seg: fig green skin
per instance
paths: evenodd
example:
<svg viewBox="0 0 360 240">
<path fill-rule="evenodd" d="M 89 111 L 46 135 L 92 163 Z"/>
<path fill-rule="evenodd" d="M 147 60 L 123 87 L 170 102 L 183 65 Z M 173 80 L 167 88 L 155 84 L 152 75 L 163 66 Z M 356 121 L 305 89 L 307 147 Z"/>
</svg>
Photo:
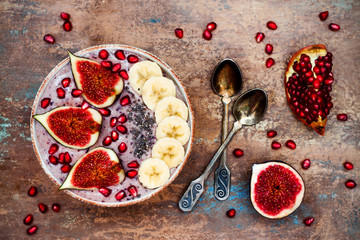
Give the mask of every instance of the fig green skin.
<svg viewBox="0 0 360 240">
<path fill-rule="evenodd" d="M 284 164 L 292 168 L 300 177 L 300 178 L 304 184 L 303 193 L 303 197 L 302 202 L 303 200 L 306 192 L 305 183 L 302 177 L 298 171 L 290 165 L 287 163 L 283 161 L 277 160 L 268 160 L 270 161 L 266 161 L 256 164 L 274 163 L 274 164 L 279 163 Z M 257 211 L 255 207 L 255 203 L 252 200 L 251 196 L 252 190 L 251 185 L 252 187 L 252 180 L 251 182 L 252 176 L 252 174 L 251 174 L 249 182 L 249 195 L 250 201 L 256 212 L 258 212 L 261 216 L 265 217 L 265 216 L 261 214 Z M 287 215 L 279 218 L 270 218 L 268 219 L 273 219 L 275 220 L 286 217 L 290 215 L 296 211 L 297 211 L 300 206 L 294 210 L 294 211 Z"/>
</svg>

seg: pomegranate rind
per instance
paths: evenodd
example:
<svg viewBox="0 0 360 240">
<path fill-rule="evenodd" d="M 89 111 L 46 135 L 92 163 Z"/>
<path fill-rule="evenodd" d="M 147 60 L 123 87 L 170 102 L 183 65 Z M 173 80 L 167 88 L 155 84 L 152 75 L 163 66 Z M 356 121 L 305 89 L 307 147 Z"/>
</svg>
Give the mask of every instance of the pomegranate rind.
<svg viewBox="0 0 360 240">
<path fill-rule="evenodd" d="M 305 54 L 309 56 L 310 57 L 312 66 L 315 66 L 315 59 L 316 59 L 320 56 L 326 56 L 327 52 L 326 48 L 325 46 L 321 44 L 316 44 L 318 45 L 313 45 L 305 47 L 296 52 L 290 60 L 289 62 L 286 70 L 284 83 L 287 100 L 291 109 L 299 120 L 306 125 L 314 129 L 318 134 L 323 135 L 324 135 L 327 118 L 323 119 L 322 119 L 320 115 L 317 122 L 315 122 L 307 123 L 305 119 L 301 118 L 295 114 L 295 110 L 293 106 L 290 104 L 290 100 L 291 96 L 286 87 L 286 83 L 291 75 L 292 76 L 293 73 L 296 73 L 293 68 L 294 62 L 296 61 L 300 62 L 299 59 L 300 61 L 301 54 Z"/>
<path fill-rule="evenodd" d="M 75 176 L 75 172 L 80 163 L 81 163 L 85 160 L 87 156 L 97 151 L 101 151 L 101 153 L 105 153 L 109 156 L 110 160 L 116 163 L 120 166 L 118 157 L 114 151 L 110 149 L 102 147 L 97 147 L 90 151 L 86 154 L 81 157 L 74 165 L 69 173 L 67 177 L 59 189 L 59 190 L 66 189 L 71 189 L 88 190 L 99 189 L 96 187 L 87 188 L 76 186 L 74 186 L 73 181 Z M 118 174 L 119 180 L 118 184 L 124 181 L 125 177 L 125 174 L 123 168 L 121 167 L 121 169 Z M 105 187 L 109 187 L 107 186 L 102 186 Z"/>
<path fill-rule="evenodd" d="M 99 104 L 91 100 L 89 96 L 88 95 L 87 91 L 85 91 L 81 82 L 81 74 L 82 73 L 77 70 L 77 63 L 81 61 L 85 61 L 91 63 L 101 66 L 98 62 L 85 58 L 74 56 L 70 51 L 69 53 L 68 51 L 70 60 L 72 72 L 75 80 L 76 85 L 78 89 L 82 90 L 82 95 L 86 101 L 90 103 L 92 105 L 98 108 L 104 108 L 109 106 L 113 104 L 115 100 L 117 95 L 119 95 L 122 91 L 124 86 L 123 81 L 118 74 L 112 73 L 108 73 L 110 74 L 115 78 L 117 79 L 116 83 L 113 87 L 114 92 L 103 102 Z M 100 99 L 104 97 L 98 97 L 94 96 L 91 98 L 96 99 Z"/>
<path fill-rule="evenodd" d="M 57 111 L 66 110 L 71 111 L 75 109 L 80 109 L 87 112 L 92 116 L 92 120 L 99 124 L 101 126 L 102 122 L 102 117 L 100 113 L 96 110 L 91 108 L 85 109 L 86 110 L 76 107 L 61 106 L 54 109 L 43 114 L 34 115 L 35 119 L 40 122 L 47 131 L 57 142 L 66 147 L 72 148 L 75 149 L 86 149 L 90 147 L 96 143 L 98 139 L 100 127 L 99 126 L 99 130 L 91 134 L 92 133 L 86 132 L 78 132 L 77 134 L 84 136 L 89 135 L 90 133 L 90 138 L 88 142 L 86 144 L 82 145 L 76 145 L 70 144 L 59 138 L 51 127 L 48 122 L 49 116 Z M 79 119 L 80 123 L 82 121 L 87 121 Z"/>
<path fill-rule="evenodd" d="M 287 164 L 282 162 L 270 161 L 272 162 L 267 162 L 259 164 L 254 164 L 252 168 L 252 173 L 250 185 L 250 196 L 252 204 L 257 212 L 263 216 L 267 218 L 273 219 L 277 219 L 285 217 L 289 215 L 295 211 L 301 204 L 304 196 L 305 190 L 305 186 L 302 178 L 297 171 Z M 276 215 L 271 215 L 264 212 L 256 202 L 255 200 L 256 194 L 255 190 L 255 186 L 258 181 L 258 177 L 259 175 L 262 171 L 266 171 L 267 168 L 271 166 L 277 166 L 275 165 L 284 167 L 286 169 L 290 170 L 296 177 L 298 181 L 301 186 L 301 191 L 296 195 L 296 199 L 293 205 L 289 208 L 285 208 L 280 212 Z"/>
</svg>

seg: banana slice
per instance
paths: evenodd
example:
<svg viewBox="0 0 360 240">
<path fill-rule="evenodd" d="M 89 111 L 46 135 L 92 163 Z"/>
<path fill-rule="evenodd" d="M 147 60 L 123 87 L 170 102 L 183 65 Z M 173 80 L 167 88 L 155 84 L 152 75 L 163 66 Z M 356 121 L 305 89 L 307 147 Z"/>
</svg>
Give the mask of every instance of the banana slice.
<svg viewBox="0 0 360 240">
<path fill-rule="evenodd" d="M 166 97 L 159 101 L 155 109 L 155 113 L 156 121 L 158 124 L 164 119 L 167 117 L 172 116 L 178 116 L 187 121 L 188 117 L 188 109 L 184 102 L 181 100 L 175 97 L 171 96 L 167 97 Z"/>
<path fill-rule="evenodd" d="M 151 189 L 157 188 L 165 184 L 167 180 L 168 180 L 170 176 L 170 172 L 169 168 L 166 163 L 162 160 L 158 158 L 151 158 L 144 160 L 140 165 L 138 174 L 140 183 L 145 187 Z"/>
<path fill-rule="evenodd" d="M 190 134 L 190 129 L 186 121 L 181 118 L 177 116 L 172 116 L 165 118 L 158 126 L 156 130 L 156 137 L 157 139 L 161 139 L 167 137 L 174 138 L 179 141 L 182 145 L 186 144 L 188 142 Z"/>
<path fill-rule="evenodd" d="M 153 77 L 148 80 L 145 83 L 142 89 L 142 94 L 143 100 L 146 105 L 150 110 L 154 111 L 155 108 L 158 102 L 164 98 L 170 96 L 175 96 L 176 94 L 176 88 L 174 83 L 170 79 L 163 77 Z"/>
<path fill-rule="evenodd" d="M 147 80 L 153 77 L 159 77 L 163 76 L 161 68 L 159 67 L 157 63 L 149 61 L 144 61 L 136 63 L 130 68 L 129 73 L 129 79 L 130 85 L 137 93 L 141 95 L 141 91 L 144 84 Z"/>
<path fill-rule="evenodd" d="M 154 145 L 152 151 L 152 157 L 155 158 L 159 158 L 163 160 L 168 166 L 170 168 L 176 167 L 177 166 L 183 161 L 185 154 L 184 148 L 180 142 L 174 138 L 162 138 L 157 141 Z"/>
</svg>

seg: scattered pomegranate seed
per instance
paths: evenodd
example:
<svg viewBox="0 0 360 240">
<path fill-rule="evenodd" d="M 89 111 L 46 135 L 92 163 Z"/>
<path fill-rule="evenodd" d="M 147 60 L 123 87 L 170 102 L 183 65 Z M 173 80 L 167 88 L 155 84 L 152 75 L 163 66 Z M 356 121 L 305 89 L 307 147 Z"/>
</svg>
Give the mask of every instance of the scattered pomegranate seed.
<svg viewBox="0 0 360 240">
<path fill-rule="evenodd" d="M 64 89 L 60 88 L 56 88 L 58 89 L 56 90 L 58 98 L 61 99 L 65 98 L 65 93 Z"/>
<path fill-rule="evenodd" d="M 287 140 L 285 144 L 285 146 L 291 149 L 295 149 L 296 147 L 296 143 L 292 140 Z"/>
<path fill-rule="evenodd" d="M 325 12 L 321 12 L 319 15 L 319 17 L 321 21 L 325 21 L 328 17 L 329 13 L 328 11 L 323 11 Z"/>
<path fill-rule="evenodd" d="M 55 154 L 58 150 L 59 148 L 57 144 L 53 143 L 50 147 L 48 151 L 49 154 L 51 155 Z"/>
<path fill-rule="evenodd" d="M 65 163 L 71 163 L 72 159 L 69 153 L 67 152 L 65 152 L 64 157 Z"/>
<path fill-rule="evenodd" d="M 352 170 L 353 168 L 353 164 L 350 162 L 344 162 L 344 164 L 343 165 L 346 170 Z"/>
<path fill-rule="evenodd" d="M 52 206 L 52 210 L 55 212 L 59 212 L 60 210 L 60 205 L 57 203 L 53 203 Z"/>
<path fill-rule="evenodd" d="M 60 153 L 59 156 L 59 163 L 64 164 L 65 162 L 65 154 L 64 153 Z"/>
<path fill-rule="evenodd" d="M 275 141 L 273 141 L 271 145 L 272 149 L 276 150 L 280 148 L 281 148 L 281 144 L 279 142 Z"/>
<path fill-rule="evenodd" d="M 117 131 L 112 131 L 111 133 L 111 137 L 112 141 L 117 141 L 119 137 L 119 135 Z"/>
<path fill-rule="evenodd" d="M 127 146 L 123 141 L 118 147 L 119 152 L 122 153 L 126 151 L 127 150 Z"/>
<path fill-rule="evenodd" d="M 65 21 L 63 25 L 63 29 L 68 32 L 70 32 L 72 29 L 72 25 L 70 21 Z"/>
<path fill-rule="evenodd" d="M 238 158 L 243 156 L 244 154 L 243 150 L 242 150 L 238 148 L 237 148 L 233 150 L 233 155 Z"/>
<path fill-rule="evenodd" d="M 100 108 L 102 109 L 98 109 L 102 116 L 103 115 L 105 117 L 110 116 L 111 112 L 110 110 L 105 108 Z"/>
<path fill-rule="evenodd" d="M 112 142 L 112 140 L 110 136 L 108 136 L 104 138 L 103 143 L 104 146 L 109 146 Z"/>
<path fill-rule="evenodd" d="M 81 108 L 85 110 L 89 108 L 90 107 L 89 103 L 88 103 L 85 101 L 84 101 L 81 106 Z"/>
<path fill-rule="evenodd" d="M 126 70 L 121 70 L 119 73 L 119 74 L 124 80 L 128 80 L 129 79 L 128 72 L 127 74 Z"/>
<path fill-rule="evenodd" d="M 266 25 L 270 30 L 276 30 L 277 28 L 277 27 L 276 23 L 272 21 L 268 21 Z"/>
<path fill-rule="evenodd" d="M 60 14 L 60 16 L 63 20 L 68 21 L 70 18 L 70 14 L 63 12 Z"/>
<path fill-rule="evenodd" d="M 32 197 L 36 195 L 37 193 L 37 188 L 35 186 L 31 186 L 28 191 L 28 195 Z"/>
<path fill-rule="evenodd" d="M 70 164 L 65 164 L 61 167 L 61 171 L 64 173 L 66 173 L 70 172 L 70 171 L 72 167 Z"/>
<path fill-rule="evenodd" d="M 38 205 L 40 212 L 45 213 L 46 213 L 48 209 L 47 205 L 46 205 L 43 203 L 39 203 Z"/>
<path fill-rule="evenodd" d="M 234 209 L 229 209 L 226 213 L 227 217 L 231 218 L 235 217 L 236 213 L 236 210 Z"/>
<path fill-rule="evenodd" d="M 116 127 L 115 126 L 117 122 L 118 121 L 116 117 L 112 117 L 114 118 L 111 118 L 110 122 L 110 126 L 112 127 Z"/>
<path fill-rule="evenodd" d="M 127 119 L 125 114 L 121 114 L 118 118 L 118 122 L 120 123 L 124 123 L 128 120 Z"/>
<path fill-rule="evenodd" d="M 121 69 L 121 65 L 122 64 L 118 63 L 113 65 L 111 71 L 112 69 L 112 72 L 116 73 L 117 72 Z"/>
<path fill-rule="evenodd" d="M 209 24 L 208 22 L 206 29 L 210 31 L 212 31 L 216 29 L 217 28 L 217 24 L 214 22 L 210 22 Z"/>
<path fill-rule="evenodd" d="M 109 54 L 107 50 L 103 49 L 101 50 L 100 50 L 98 55 L 99 57 L 100 58 L 104 60 L 108 58 Z"/>
<path fill-rule="evenodd" d="M 33 226 L 27 229 L 27 233 L 28 235 L 32 235 L 36 233 L 38 229 L 38 227 L 37 226 Z"/>
<path fill-rule="evenodd" d="M 64 78 L 62 81 L 62 86 L 65 88 L 69 86 L 71 81 L 71 79 L 69 78 Z"/>
<path fill-rule="evenodd" d="M 265 64 L 267 68 L 269 68 L 274 65 L 275 62 L 273 58 L 269 58 L 266 60 L 266 64 Z"/>
<path fill-rule="evenodd" d="M 137 176 L 138 172 L 135 170 L 129 170 L 126 174 L 126 176 L 130 178 L 135 178 L 133 177 Z"/>
<path fill-rule="evenodd" d="M 111 68 L 112 66 L 112 62 L 110 61 L 103 61 L 101 62 L 101 66 L 102 66 L 106 68 Z"/>
<path fill-rule="evenodd" d="M 337 117 L 338 120 L 341 121 L 347 121 L 348 119 L 348 118 L 347 114 L 343 113 L 342 114 L 338 114 Z"/>
<path fill-rule="evenodd" d="M 82 94 L 82 90 L 78 89 L 73 89 L 71 95 L 72 93 L 72 96 L 76 98 L 77 97 L 78 97 Z"/>
<path fill-rule="evenodd" d="M 45 109 L 46 108 L 49 106 L 51 100 L 49 99 L 51 98 L 43 98 L 41 101 L 41 107 Z"/>
<path fill-rule="evenodd" d="M 301 163 L 302 168 L 304 169 L 308 169 L 310 167 L 311 163 L 310 159 L 304 159 Z"/>
<path fill-rule="evenodd" d="M 125 60 L 126 58 L 124 53 L 123 50 L 117 50 L 114 54 L 117 59 L 121 60 Z"/>
<path fill-rule="evenodd" d="M 274 130 L 269 130 L 267 133 L 267 137 L 270 138 L 272 138 L 276 136 L 277 134 L 278 133 Z"/>
<path fill-rule="evenodd" d="M 139 166 L 138 162 L 135 160 L 129 163 L 128 164 L 127 166 L 130 168 L 138 168 Z"/>
<path fill-rule="evenodd" d="M 270 44 L 268 43 L 265 47 L 265 52 L 270 55 L 270 53 L 271 55 L 273 51 L 273 47 L 272 44 Z"/>
<path fill-rule="evenodd" d="M 207 28 L 203 33 L 203 38 L 206 40 L 211 40 L 212 36 L 212 34 Z"/>
<path fill-rule="evenodd" d="M 107 197 L 111 194 L 112 190 L 108 188 L 104 187 L 100 187 L 102 188 L 99 188 L 99 192 L 104 196 Z"/>
<path fill-rule="evenodd" d="M 179 38 L 180 39 L 184 38 L 183 37 L 183 30 L 180 28 L 176 28 L 175 31 L 175 36 Z"/>
<path fill-rule="evenodd" d="M 33 221 L 33 215 L 29 214 L 24 218 L 23 223 L 26 225 L 30 225 Z"/>
<path fill-rule="evenodd" d="M 115 128 L 122 134 L 126 134 L 127 132 L 127 128 L 123 125 L 119 125 Z"/>
<path fill-rule="evenodd" d="M 349 179 L 349 181 L 348 179 L 345 183 L 345 186 L 350 189 L 351 189 L 355 188 L 357 184 L 356 184 L 354 180 Z"/>
<path fill-rule="evenodd" d="M 125 197 L 126 197 L 126 194 L 124 190 L 122 190 L 118 192 L 115 196 L 116 200 L 118 200 L 119 201 Z"/>
<path fill-rule="evenodd" d="M 55 38 L 50 34 L 46 34 L 43 39 L 44 41 L 50 44 L 54 44 L 55 42 Z"/>
<path fill-rule="evenodd" d="M 259 43 L 262 41 L 263 41 L 264 37 L 265 39 L 265 34 L 261 32 L 258 32 L 255 37 L 256 42 Z"/>
<path fill-rule="evenodd" d="M 130 98 L 128 97 L 130 96 L 126 96 L 122 98 L 121 97 L 120 104 L 123 106 L 125 106 L 130 104 L 131 102 Z"/>
<path fill-rule="evenodd" d="M 305 221 L 303 221 L 306 226 L 309 226 L 313 224 L 314 220 L 314 218 L 313 217 L 309 217 L 305 219 L 303 220 Z"/>
<path fill-rule="evenodd" d="M 137 56 L 133 55 L 129 55 L 127 58 L 128 62 L 130 63 L 134 63 L 138 62 L 139 58 Z"/>
<path fill-rule="evenodd" d="M 128 187 L 128 190 L 133 197 L 136 197 L 138 193 L 137 188 L 134 186 L 132 185 Z"/>
<path fill-rule="evenodd" d="M 330 23 L 329 25 L 329 29 L 332 31 L 339 31 L 340 29 L 340 25 L 334 23 Z"/>
<path fill-rule="evenodd" d="M 49 162 L 53 164 L 53 165 L 57 165 L 58 163 L 58 158 L 54 156 L 49 156 Z"/>
</svg>

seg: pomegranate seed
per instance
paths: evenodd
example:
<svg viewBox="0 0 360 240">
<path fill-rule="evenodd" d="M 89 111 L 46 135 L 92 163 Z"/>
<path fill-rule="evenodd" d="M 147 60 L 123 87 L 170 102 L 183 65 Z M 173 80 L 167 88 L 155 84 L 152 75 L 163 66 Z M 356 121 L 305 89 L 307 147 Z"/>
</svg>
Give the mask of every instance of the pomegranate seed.
<svg viewBox="0 0 360 240">
<path fill-rule="evenodd" d="M 60 88 L 56 88 L 58 89 L 56 90 L 58 98 L 61 99 L 65 98 L 65 93 L 64 89 Z"/>
<path fill-rule="evenodd" d="M 110 126 L 112 127 L 116 127 L 115 126 L 117 122 L 118 121 L 116 117 L 112 117 L 114 118 L 111 118 L 110 122 Z"/>
<path fill-rule="evenodd" d="M 350 189 L 352 189 L 356 187 L 356 185 L 355 181 L 354 181 L 350 179 L 345 182 L 345 186 Z"/>
<path fill-rule="evenodd" d="M 203 33 L 203 38 L 206 40 L 211 40 L 212 36 L 212 34 L 207 28 Z"/>
<path fill-rule="evenodd" d="M 69 78 L 64 78 L 62 81 L 62 86 L 65 88 L 69 86 L 71 81 L 71 79 Z"/>
<path fill-rule="evenodd" d="M 329 13 L 328 11 L 323 11 L 325 12 L 321 12 L 319 15 L 319 17 L 321 21 L 325 21 L 328 17 Z"/>
<path fill-rule="evenodd" d="M 55 38 L 50 34 L 46 34 L 43 39 L 44 41 L 50 44 L 54 44 L 55 42 Z"/>
<path fill-rule="evenodd" d="M 287 140 L 285 144 L 286 146 L 287 147 L 291 149 L 295 149 L 296 147 L 296 143 L 292 140 Z"/>
<path fill-rule="evenodd" d="M 63 25 L 63 29 L 68 32 L 72 30 L 72 25 L 70 21 L 65 21 Z"/>
<path fill-rule="evenodd" d="M 44 109 L 48 107 L 50 103 L 51 99 L 49 98 L 43 98 L 41 101 L 41 108 L 45 108 Z"/>
<path fill-rule="evenodd" d="M 267 137 L 272 138 L 276 136 L 277 134 L 278 133 L 274 130 L 269 130 L 267 133 Z"/>
<path fill-rule="evenodd" d="M 319 89 L 320 87 L 320 83 L 318 79 L 315 79 L 313 83 L 313 86 L 315 89 Z"/>
<path fill-rule="evenodd" d="M 233 155 L 238 158 L 243 156 L 244 154 L 243 150 L 242 150 L 238 148 L 237 148 L 233 150 Z"/>
<path fill-rule="evenodd" d="M 55 154 L 58 150 L 59 148 L 57 144 L 53 143 L 50 147 L 48 151 L 49 154 L 51 155 Z"/>
<path fill-rule="evenodd" d="M 129 170 L 126 174 L 126 176 L 130 178 L 134 178 L 137 174 L 138 172 L 135 170 Z"/>
<path fill-rule="evenodd" d="M 110 136 L 108 136 L 104 138 L 103 143 L 104 146 L 109 146 L 112 142 L 112 140 Z"/>
<path fill-rule="evenodd" d="M 82 90 L 78 89 L 73 89 L 72 92 L 72 96 L 76 98 L 77 97 L 78 97 L 82 94 Z"/>
<path fill-rule="evenodd" d="M 118 122 L 120 123 L 124 123 L 128 120 L 127 119 L 125 114 L 121 114 L 118 118 Z"/>
<path fill-rule="evenodd" d="M 71 163 L 72 159 L 69 153 L 67 152 L 65 152 L 64 157 L 65 163 Z"/>
<path fill-rule="evenodd" d="M 175 36 L 179 38 L 180 39 L 184 38 L 183 37 L 183 30 L 180 28 L 176 28 L 175 31 Z"/>
<path fill-rule="evenodd" d="M 59 156 L 59 163 L 64 164 L 65 162 L 65 154 L 64 153 L 60 153 Z"/>
<path fill-rule="evenodd" d="M 276 150 L 280 148 L 281 148 L 281 144 L 279 142 L 275 141 L 273 141 L 271 145 L 272 149 Z"/>
<path fill-rule="evenodd" d="M 124 190 L 122 190 L 118 192 L 115 196 L 116 200 L 118 200 L 119 201 L 125 197 L 126 197 L 126 194 Z"/>
<path fill-rule="evenodd" d="M 270 53 L 271 55 L 273 51 L 273 47 L 272 44 L 267 44 L 265 47 L 265 52 L 270 55 Z"/>
<path fill-rule="evenodd" d="M 268 21 L 266 25 L 270 30 L 276 30 L 277 28 L 277 27 L 276 23 L 272 21 Z"/>
<path fill-rule="evenodd" d="M 348 119 L 348 118 L 347 114 L 343 113 L 342 114 L 338 114 L 337 117 L 338 120 L 341 121 L 347 121 Z"/>
<path fill-rule="evenodd" d="M 134 63 L 138 62 L 139 58 L 137 56 L 133 55 L 129 55 L 127 58 L 128 62 L 130 63 Z"/>
<path fill-rule="evenodd" d="M 133 197 L 136 197 L 138 193 L 137 188 L 134 186 L 132 185 L 128 187 L 128 190 Z"/>
<path fill-rule="evenodd" d="M 35 186 L 31 186 L 28 191 L 28 195 L 32 197 L 36 195 L 37 193 L 37 188 Z"/>
<path fill-rule="evenodd" d="M 26 225 L 30 225 L 33 221 L 33 215 L 29 214 L 24 218 L 23 223 Z"/>
<path fill-rule="evenodd" d="M 301 163 L 302 168 L 304 169 L 308 169 L 310 167 L 311 163 L 310 159 L 304 159 Z"/>
<path fill-rule="evenodd" d="M 209 24 L 208 22 L 206 29 L 210 31 L 212 31 L 216 29 L 217 28 L 217 24 L 214 22 L 210 22 Z"/>
<path fill-rule="evenodd" d="M 269 58 L 266 60 L 266 64 L 265 64 L 267 68 L 269 68 L 274 65 L 275 62 L 273 58 Z"/>
<path fill-rule="evenodd" d="M 117 141 L 119 137 L 119 136 L 118 132 L 114 131 L 111 132 L 111 137 L 112 141 Z"/>
<path fill-rule="evenodd" d="M 70 171 L 72 167 L 70 164 L 65 164 L 61 167 L 61 171 L 64 173 L 66 173 L 70 172 Z"/>
<path fill-rule="evenodd" d="M 334 23 L 330 23 L 329 25 L 329 29 L 332 31 L 339 31 L 340 29 L 340 25 Z"/>
<path fill-rule="evenodd" d="M 103 115 L 105 117 L 110 116 L 111 112 L 110 110 L 105 108 L 100 108 L 102 109 L 98 109 L 102 116 Z"/>
<path fill-rule="evenodd" d="M 103 61 L 101 62 L 101 66 L 103 66 L 105 68 L 111 68 L 112 66 L 112 62 L 110 61 Z"/>
<path fill-rule="evenodd" d="M 101 187 L 100 189 L 99 187 L 99 191 L 103 196 L 107 197 L 111 194 L 112 190 L 105 187 Z"/>
<path fill-rule="evenodd" d="M 88 103 L 85 101 L 84 101 L 81 106 L 82 109 L 85 110 L 89 108 L 90 107 L 89 103 Z"/>
<path fill-rule="evenodd" d="M 60 210 L 60 205 L 57 203 L 53 203 L 52 206 L 52 210 L 55 212 L 59 212 Z"/>
<path fill-rule="evenodd" d="M 344 162 L 344 164 L 343 165 L 346 170 L 352 170 L 353 168 L 353 164 L 350 162 Z"/>
<path fill-rule="evenodd" d="M 107 50 L 103 49 L 101 50 L 100 50 L 98 55 L 99 57 L 100 58 L 104 60 L 108 58 L 109 54 Z"/>
<path fill-rule="evenodd" d="M 229 209 L 226 213 L 227 217 L 231 218 L 235 217 L 236 213 L 235 209 Z"/>
<path fill-rule="evenodd" d="M 306 226 L 308 226 L 312 225 L 313 221 L 314 223 L 314 218 L 313 217 L 309 217 L 305 219 L 303 220 L 305 221 L 303 221 Z"/>
<path fill-rule="evenodd" d="M 122 134 L 126 134 L 127 132 L 127 128 L 123 125 L 119 125 L 115 128 Z"/>
<path fill-rule="evenodd" d="M 121 64 L 119 63 L 115 64 L 114 64 L 111 70 L 113 70 L 111 71 L 115 73 L 118 72 L 121 68 Z"/>
<path fill-rule="evenodd" d="M 119 152 L 122 153 L 126 151 L 127 150 L 127 146 L 123 141 L 118 147 Z"/>
<path fill-rule="evenodd" d="M 32 235 L 36 233 L 38 229 L 38 227 L 37 226 L 33 226 L 27 229 L 27 233 L 28 235 Z"/>
<path fill-rule="evenodd" d="M 38 205 L 40 212 L 45 213 L 47 212 L 48 208 L 44 203 L 39 203 Z"/>
<path fill-rule="evenodd" d="M 138 168 L 139 166 L 138 162 L 135 160 L 129 163 L 128 164 L 127 166 L 130 168 Z"/>
<path fill-rule="evenodd" d="M 49 156 L 49 159 L 50 163 L 54 164 L 52 165 L 57 165 L 58 163 L 58 158 L 54 156 Z"/>
<path fill-rule="evenodd" d="M 262 41 L 263 41 L 264 37 L 265 39 L 265 34 L 261 32 L 258 32 L 255 37 L 256 42 L 259 43 Z"/>
<path fill-rule="evenodd" d="M 114 54 L 117 59 L 121 60 L 125 60 L 126 58 L 124 53 L 123 50 L 117 50 Z"/>
<path fill-rule="evenodd" d="M 63 12 L 60 14 L 60 16 L 63 20 L 68 21 L 70 18 L 70 14 Z"/>
<path fill-rule="evenodd" d="M 122 106 L 125 106 L 130 104 L 131 102 L 129 96 L 124 96 L 126 97 L 121 98 L 120 103 Z"/>
<path fill-rule="evenodd" d="M 325 80 L 324 84 L 326 85 L 330 85 L 334 82 L 334 78 L 330 78 L 329 76 L 329 78 Z"/>
<path fill-rule="evenodd" d="M 124 80 L 128 80 L 129 79 L 128 72 L 127 74 L 126 70 L 121 70 L 119 73 L 119 74 Z"/>
</svg>

